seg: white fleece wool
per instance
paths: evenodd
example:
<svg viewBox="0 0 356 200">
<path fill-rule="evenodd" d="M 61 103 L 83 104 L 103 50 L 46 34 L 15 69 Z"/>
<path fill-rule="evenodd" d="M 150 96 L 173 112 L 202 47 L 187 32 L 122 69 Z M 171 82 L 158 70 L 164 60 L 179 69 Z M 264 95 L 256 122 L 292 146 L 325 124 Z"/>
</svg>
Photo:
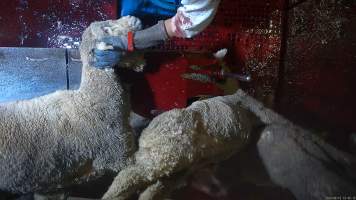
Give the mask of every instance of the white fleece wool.
<svg viewBox="0 0 356 200">
<path fill-rule="evenodd" d="M 227 158 L 237 151 L 241 149 L 247 144 L 254 121 L 251 120 L 251 113 L 242 107 L 240 102 L 241 92 L 230 96 L 218 97 L 193 103 L 190 107 L 183 109 L 175 109 L 164 113 L 154 118 L 147 128 L 144 129 L 139 140 L 139 148 L 135 155 L 135 163 L 127 167 L 120 172 L 103 198 L 121 200 L 130 199 L 132 195 L 147 188 L 141 199 L 145 199 L 148 196 L 155 196 L 156 189 L 151 191 L 152 187 L 154 188 L 156 183 L 169 179 L 176 179 L 175 174 L 185 172 L 196 169 L 209 163 L 216 163 Z"/>
<path fill-rule="evenodd" d="M 114 34 L 125 33 L 129 30 L 138 30 L 137 20 L 131 16 L 114 21 L 98 22 L 92 24 L 84 32 L 80 49 L 81 57 L 83 62 L 82 81 L 79 90 L 73 91 L 60 91 L 44 96 L 29 100 L 0 104 L 0 190 L 15 193 L 24 193 L 36 191 L 45 191 L 70 185 L 102 176 L 107 171 L 118 172 L 130 162 L 130 158 L 136 149 L 128 122 L 130 107 L 128 99 L 117 75 L 111 70 L 107 72 L 90 67 L 91 51 L 96 46 L 96 39 L 109 34 L 104 31 L 109 27 L 115 25 Z M 136 67 L 134 62 L 131 67 Z"/>
</svg>

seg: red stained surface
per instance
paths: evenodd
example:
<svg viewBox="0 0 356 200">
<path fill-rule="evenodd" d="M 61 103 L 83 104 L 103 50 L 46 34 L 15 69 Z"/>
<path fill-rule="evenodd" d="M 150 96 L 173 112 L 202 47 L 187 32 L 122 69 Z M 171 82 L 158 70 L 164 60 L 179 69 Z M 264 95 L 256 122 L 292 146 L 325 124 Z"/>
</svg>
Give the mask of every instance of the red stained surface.
<svg viewBox="0 0 356 200">
<path fill-rule="evenodd" d="M 117 8 L 115 0 L 105 0 L 101 1 L 91 0 L 46 0 L 42 1 L 32 0 L 2 0 L 0 3 L 0 47 L 8 46 L 45 47 L 58 47 L 62 48 L 69 47 L 78 47 L 81 35 L 83 31 L 92 21 L 99 20 L 112 19 L 116 18 Z"/>
<path fill-rule="evenodd" d="M 179 11 L 178 11 L 176 15 L 173 19 L 172 21 L 174 25 L 173 32 L 180 37 L 185 37 L 185 34 L 182 28 L 180 28 L 184 25 L 192 25 L 191 19 L 183 15 L 183 12 Z"/>
<path fill-rule="evenodd" d="M 232 0 L 222 0 L 214 20 L 210 26 L 200 34 L 192 39 L 175 39 L 168 42 L 163 46 L 158 48 L 163 50 L 184 51 L 192 51 L 205 52 L 210 55 L 217 50 L 224 48 L 228 48 L 228 54 L 225 60 L 229 66 L 232 66 L 231 70 L 236 72 L 252 74 L 254 81 L 246 87 L 251 93 L 262 98 L 267 95 L 274 93 L 278 79 L 277 75 L 278 67 L 280 43 L 280 30 L 281 14 L 280 9 L 282 5 L 280 1 L 272 1 L 266 0 L 262 1 Z M 166 110 L 175 107 L 185 107 L 187 99 L 196 95 L 221 95 L 221 91 L 216 86 L 212 84 L 201 83 L 196 81 L 188 81 L 180 79 L 180 74 L 188 67 L 187 63 L 192 64 L 192 62 L 215 62 L 209 56 L 199 58 L 185 57 L 178 53 L 176 57 L 165 60 L 161 55 L 152 55 L 162 61 L 159 73 L 146 74 L 146 79 L 154 92 L 155 104 L 153 109 Z M 167 84 L 166 79 L 176 83 L 176 89 L 170 85 L 165 88 L 163 87 Z M 134 95 L 133 99 L 142 99 L 142 95 Z M 134 104 L 145 104 L 138 101 Z M 160 65 L 160 63 L 156 63 L 153 65 Z"/>
<path fill-rule="evenodd" d="M 180 55 L 160 59 L 160 67 L 153 73 L 148 73 L 145 75 L 146 79 L 150 84 L 152 93 L 153 93 L 156 109 L 169 110 L 175 108 L 183 108 L 187 106 L 187 99 L 200 95 L 223 95 L 222 91 L 217 88 L 214 84 L 207 83 L 203 84 L 198 81 L 184 79 L 181 75 L 188 73 L 193 73 L 210 74 L 208 73 L 214 69 L 206 70 L 209 72 L 195 71 L 192 70 L 188 67 L 193 65 L 202 67 L 215 64 L 217 69 L 218 67 L 213 58 L 206 56 L 197 54 L 197 55 L 185 53 Z"/>
<path fill-rule="evenodd" d="M 184 79 L 181 75 L 188 73 L 200 73 L 209 75 L 220 68 L 211 54 L 181 53 L 166 53 L 162 56 L 159 57 L 160 53 L 153 53 L 145 55 L 148 61 L 147 71 L 143 74 L 128 73 L 124 75 L 128 80 L 132 84 L 131 97 L 134 111 L 148 117 L 153 116 L 149 113 L 153 110 L 158 110 L 162 111 L 170 110 L 174 108 L 182 108 L 186 107 L 189 99 L 201 95 L 222 95 L 223 91 L 214 84 L 210 83 L 203 83 L 193 80 Z M 207 70 L 194 71 L 189 67 L 194 65 L 202 67 L 209 66 L 204 68 Z M 212 64 L 215 67 L 210 67 Z"/>
<path fill-rule="evenodd" d="M 283 86 L 281 89 L 280 103 L 277 108 L 285 115 L 300 124 L 317 129 L 331 131 L 329 140 L 347 151 L 348 134 L 356 131 L 356 86 L 355 84 L 356 70 L 355 66 L 356 62 L 355 52 L 356 46 L 356 37 L 355 33 L 356 21 L 356 2 L 352 1 L 338 1 L 334 2 L 324 0 L 320 1 L 307 1 L 290 10 L 289 13 L 286 64 L 285 69 Z"/>
</svg>

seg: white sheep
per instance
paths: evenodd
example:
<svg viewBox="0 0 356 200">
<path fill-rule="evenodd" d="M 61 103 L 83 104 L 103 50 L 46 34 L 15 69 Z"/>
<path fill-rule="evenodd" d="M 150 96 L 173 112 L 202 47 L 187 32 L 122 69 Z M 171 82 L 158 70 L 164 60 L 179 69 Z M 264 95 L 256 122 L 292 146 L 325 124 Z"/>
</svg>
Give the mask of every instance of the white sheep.
<svg viewBox="0 0 356 200">
<path fill-rule="evenodd" d="M 253 126 L 255 121 L 249 110 L 240 106 L 239 95 L 235 94 L 230 96 L 218 97 L 193 103 L 191 106 L 185 109 L 175 109 L 164 113 L 154 118 L 147 128 L 143 130 L 141 137 L 139 139 L 139 149 L 135 155 L 135 163 L 122 170 L 115 179 L 111 186 L 104 196 L 103 199 L 129 199 L 138 191 L 142 191 L 149 187 L 139 198 L 143 200 L 157 198 L 163 190 L 167 191 L 175 188 L 167 189 L 166 181 L 174 183 L 178 179 L 177 174 L 183 175 L 191 171 L 199 168 L 207 164 L 220 162 L 244 147 L 247 143 Z"/>
<path fill-rule="evenodd" d="M 83 34 L 80 50 L 83 65 L 81 87 L 75 91 L 60 91 L 44 96 L 28 100 L 0 104 L 0 191 L 15 193 L 23 193 L 56 189 L 102 176 L 106 171 L 118 172 L 130 162 L 130 158 L 136 149 L 134 139 L 128 121 L 130 109 L 128 98 L 114 70 L 99 70 L 90 66 L 92 49 L 97 46 L 96 39 L 112 33 L 108 33 L 109 27 L 115 27 L 114 34 L 125 34 L 129 31 L 135 31 L 140 29 L 140 23 L 135 17 L 125 17 L 118 20 L 93 23 Z M 128 62 L 118 64 L 134 68 L 138 66 L 134 62 Z"/>
<path fill-rule="evenodd" d="M 289 190 L 299 200 L 314 200 L 337 196 L 356 196 L 356 189 L 354 181 L 356 177 L 354 171 L 356 164 L 356 159 L 352 156 L 338 150 L 319 139 L 310 132 L 299 127 L 264 106 L 241 90 L 238 90 L 234 95 L 219 97 L 193 103 L 190 107 L 183 109 L 177 109 L 163 113 L 154 119 L 144 131 L 139 139 L 139 147 L 135 155 L 135 162 L 119 172 L 117 176 L 103 198 L 108 199 L 122 200 L 129 199 L 139 191 L 141 200 L 162 199 L 170 192 L 175 189 L 176 185 L 188 175 L 208 164 L 215 163 L 222 161 L 246 146 L 249 142 L 249 138 L 254 138 L 258 142 L 250 144 L 257 148 L 258 155 L 254 155 L 263 163 L 261 169 L 265 169 L 270 178 L 271 183 Z"/>
</svg>

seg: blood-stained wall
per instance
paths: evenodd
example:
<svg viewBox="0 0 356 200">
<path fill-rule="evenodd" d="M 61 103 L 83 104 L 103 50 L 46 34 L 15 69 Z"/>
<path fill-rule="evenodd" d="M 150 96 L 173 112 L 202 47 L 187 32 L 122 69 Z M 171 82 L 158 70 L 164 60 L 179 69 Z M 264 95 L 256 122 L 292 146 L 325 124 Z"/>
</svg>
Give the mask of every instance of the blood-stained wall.
<svg viewBox="0 0 356 200">
<path fill-rule="evenodd" d="M 2 0 L 0 3 L 0 47 L 16 47 L 20 46 L 31 47 L 42 47 L 77 48 L 79 45 L 80 38 L 83 31 L 91 22 L 97 20 L 116 19 L 117 4 L 115 0 L 103 0 L 99 1 L 95 0 L 45 0 L 41 1 L 35 0 Z"/>
<path fill-rule="evenodd" d="M 286 50 L 283 75 L 280 89 L 279 103 L 276 108 L 284 114 L 298 123 L 319 130 L 330 130 L 329 140 L 341 146 L 347 143 L 349 133 L 356 131 L 356 86 L 355 82 L 356 76 L 356 2 L 344 0 L 308 0 L 306 1 L 292 1 L 289 3 L 287 31 L 286 46 Z"/>
</svg>

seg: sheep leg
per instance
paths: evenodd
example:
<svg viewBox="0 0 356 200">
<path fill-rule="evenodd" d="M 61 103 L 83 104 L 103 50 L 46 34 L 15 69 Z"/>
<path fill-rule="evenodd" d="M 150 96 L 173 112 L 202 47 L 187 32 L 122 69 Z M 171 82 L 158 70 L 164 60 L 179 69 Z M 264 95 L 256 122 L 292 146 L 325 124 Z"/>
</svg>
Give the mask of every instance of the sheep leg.
<svg viewBox="0 0 356 200">
<path fill-rule="evenodd" d="M 132 165 L 122 170 L 115 178 L 113 182 L 106 193 L 104 194 L 103 199 L 114 199 L 121 200 L 127 199 L 130 197 L 137 191 L 147 187 L 153 183 L 154 181 L 151 179 L 149 179 L 144 168 L 142 166 L 138 165 Z"/>
<path fill-rule="evenodd" d="M 148 168 L 141 164 L 136 164 L 122 170 L 115 178 L 113 182 L 106 193 L 104 194 L 103 199 L 113 199 L 122 200 L 130 198 L 134 194 L 138 191 L 144 191 L 140 196 L 140 200 L 153 199 L 161 199 L 175 189 L 179 185 L 183 182 L 188 174 L 185 170 L 182 171 L 166 178 L 164 174 L 160 173 L 160 168 Z"/>
<path fill-rule="evenodd" d="M 33 195 L 33 199 L 36 200 L 66 200 L 68 197 L 68 193 L 63 190 L 64 191 L 59 191 L 55 193 L 48 194 L 44 194 L 36 193 Z"/>
<path fill-rule="evenodd" d="M 139 199 L 140 200 L 159 200 L 164 198 L 167 194 L 167 193 L 165 190 L 167 189 L 167 185 L 162 181 L 158 180 L 157 182 L 149 186 L 144 192 L 140 194 Z"/>
<path fill-rule="evenodd" d="M 164 178 L 160 179 L 155 183 L 146 188 L 139 196 L 139 200 L 161 200 L 167 198 L 171 192 L 182 186 L 186 183 L 185 179 L 186 181 L 187 176 L 190 176 L 190 173 L 189 173 L 185 170 L 167 178 Z"/>
</svg>

